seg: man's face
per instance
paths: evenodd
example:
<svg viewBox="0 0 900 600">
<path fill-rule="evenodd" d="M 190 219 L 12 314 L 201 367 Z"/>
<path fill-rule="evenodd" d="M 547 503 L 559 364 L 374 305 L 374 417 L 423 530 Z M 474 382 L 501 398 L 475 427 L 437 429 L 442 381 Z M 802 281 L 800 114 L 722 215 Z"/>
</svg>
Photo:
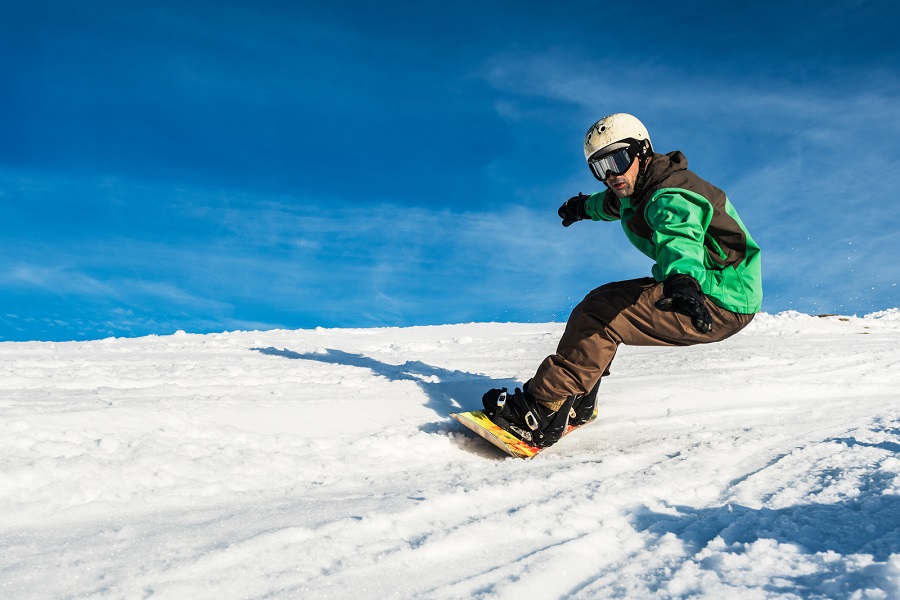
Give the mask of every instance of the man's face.
<svg viewBox="0 0 900 600">
<path fill-rule="evenodd" d="M 608 187 L 619 198 L 629 197 L 633 194 L 638 176 L 640 161 L 635 159 L 627 171 L 621 175 L 611 175 L 605 182 Z"/>
</svg>

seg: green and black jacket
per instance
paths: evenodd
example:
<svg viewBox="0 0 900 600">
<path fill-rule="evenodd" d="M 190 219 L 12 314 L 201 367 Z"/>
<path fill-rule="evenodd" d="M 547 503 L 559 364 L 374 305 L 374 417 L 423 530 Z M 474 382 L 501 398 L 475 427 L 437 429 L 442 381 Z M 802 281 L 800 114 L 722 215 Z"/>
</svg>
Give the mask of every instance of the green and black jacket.
<svg viewBox="0 0 900 600">
<path fill-rule="evenodd" d="M 687 168 L 687 158 L 677 150 L 666 155 L 654 154 L 637 194 L 630 198 L 618 198 L 609 190 L 591 195 L 586 204 L 586 212 L 593 220 L 620 221 L 627 237 L 640 251 L 655 261 L 652 272 L 654 278 L 659 282 L 674 274 L 686 274 L 695 278 L 708 298 L 718 305 L 733 312 L 748 314 L 759 312 L 762 300 L 760 250 L 749 234 L 724 192 L 699 177 Z"/>
</svg>

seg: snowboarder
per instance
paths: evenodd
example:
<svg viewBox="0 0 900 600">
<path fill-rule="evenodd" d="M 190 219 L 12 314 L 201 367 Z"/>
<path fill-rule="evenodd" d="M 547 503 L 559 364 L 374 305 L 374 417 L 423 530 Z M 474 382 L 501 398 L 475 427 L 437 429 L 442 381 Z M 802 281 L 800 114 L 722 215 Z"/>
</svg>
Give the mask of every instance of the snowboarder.
<svg viewBox="0 0 900 600">
<path fill-rule="evenodd" d="M 586 422 L 594 411 L 600 380 L 606 376 L 619 344 L 650 346 L 684 346 L 724 340 L 743 329 L 760 309 L 762 298 L 760 252 L 724 192 L 687 169 L 687 159 L 679 150 L 665 154 L 655 153 L 646 127 L 633 115 L 618 113 L 602 118 L 588 129 L 584 142 L 584 156 L 595 178 L 604 183 L 607 189 L 589 196 L 579 193 L 560 206 L 558 213 L 565 228 L 580 220 L 609 221 L 619 220 L 629 241 L 654 261 L 651 277 L 606 284 L 590 292 L 571 314 L 555 354 L 546 357 L 531 380 L 514 392 L 492 389 L 483 396 L 484 411 L 497 425 L 535 446 L 545 447 L 557 442 L 568 425 Z"/>
</svg>

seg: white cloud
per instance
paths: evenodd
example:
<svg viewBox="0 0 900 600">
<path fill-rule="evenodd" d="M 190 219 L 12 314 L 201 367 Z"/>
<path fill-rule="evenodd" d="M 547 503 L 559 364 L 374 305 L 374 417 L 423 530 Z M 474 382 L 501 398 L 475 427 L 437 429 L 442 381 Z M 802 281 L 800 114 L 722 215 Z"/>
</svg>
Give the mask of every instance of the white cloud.
<svg viewBox="0 0 900 600">
<path fill-rule="evenodd" d="M 9 286 L 22 286 L 42 289 L 57 295 L 73 294 L 83 296 L 96 296 L 115 297 L 116 291 L 112 286 L 84 273 L 58 266 L 20 264 L 8 268 L 0 273 L 0 281 Z"/>
</svg>

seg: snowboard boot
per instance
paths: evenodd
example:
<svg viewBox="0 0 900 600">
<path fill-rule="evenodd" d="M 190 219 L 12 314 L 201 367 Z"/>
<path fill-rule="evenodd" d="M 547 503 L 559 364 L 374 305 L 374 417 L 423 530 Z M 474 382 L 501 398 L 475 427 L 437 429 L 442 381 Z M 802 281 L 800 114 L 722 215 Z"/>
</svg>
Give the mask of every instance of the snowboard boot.
<svg viewBox="0 0 900 600">
<path fill-rule="evenodd" d="M 566 430 L 572 406 L 576 396 L 569 397 L 558 411 L 552 411 L 535 399 L 527 390 L 527 384 L 525 392 L 517 387 L 514 393 L 509 393 L 506 388 L 489 390 L 483 397 L 484 412 L 495 424 L 527 443 L 540 448 L 547 447 L 558 441 Z"/>
<path fill-rule="evenodd" d="M 600 383 L 598 382 L 588 394 L 582 396 L 578 396 L 573 404 L 569 420 L 569 424 L 575 426 L 583 425 L 592 419 L 595 409 L 597 401 L 597 395 Z"/>
<path fill-rule="evenodd" d="M 586 395 L 579 395 L 575 396 L 569 414 L 568 425 L 575 426 L 579 426 L 588 422 L 593 418 L 596 405 L 596 398 L 600 383 L 599 380 L 590 393 Z M 531 382 L 530 379 L 523 384 L 523 392 L 528 393 L 528 387 Z"/>
</svg>

